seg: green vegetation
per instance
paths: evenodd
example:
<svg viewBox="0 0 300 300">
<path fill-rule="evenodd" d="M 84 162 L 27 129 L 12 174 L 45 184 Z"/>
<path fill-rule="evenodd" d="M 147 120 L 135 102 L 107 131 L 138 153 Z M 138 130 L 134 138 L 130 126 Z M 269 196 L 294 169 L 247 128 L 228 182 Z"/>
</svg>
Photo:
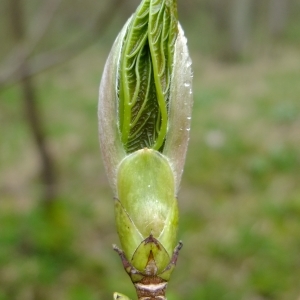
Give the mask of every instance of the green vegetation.
<svg viewBox="0 0 300 300">
<path fill-rule="evenodd" d="M 188 38 L 194 67 L 194 105 L 190 143 L 179 195 L 180 220 L 178 237 L 185 242 L 169 287 L 168 300 L 192 299 L 199 300 L 290 300 L 299 298 L 300 260 L 299 256 L 300 242 L 300 96 L 299 24 L 292 23 L 283 39 L 272 44 L 261 42 L 242 62 L 229 64 L 216 59 L 217 36 L 207 35 L 197 41 L 199 33 L 192 22 L 186 21 L 184 27 Z M 107 42 L 101 41 L 70 63 L 42 74 L 34 80 L 38 87 L 39 104 L 46 126 L 49 147 L 55 159 L 59 182 L 59 201 L 47 212 L 40 203 L 41 189 L 38 170 L 39 157 L 34 148 L 29 130 L 23 116 L 22 104 L 17 86 L 1 90 L 0 116 L 0 300 L 83 300 L 112 299 L 112 291 L 120 291 L 134 299 L 135 291 L 110 245 L 118 242 L 114 219 L 114 205 L 100 156 L 97 127 L 97 92 L 103 66 L 112 42 L 111 38 Z M 116 35 L 120 27 L 111 34 Z"/>
</svg>

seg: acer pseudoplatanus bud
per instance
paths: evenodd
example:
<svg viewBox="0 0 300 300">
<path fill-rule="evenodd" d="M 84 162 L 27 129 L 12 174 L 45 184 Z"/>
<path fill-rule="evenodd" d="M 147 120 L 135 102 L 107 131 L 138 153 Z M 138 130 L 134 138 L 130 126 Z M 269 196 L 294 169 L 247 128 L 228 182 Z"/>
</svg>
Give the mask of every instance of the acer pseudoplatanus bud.
<svg viewBox="0 0 300 300">
<path fill-rule="evenodd" d="M 188 52 L 186 39 L 177 18 L 177 6 L 175 0 L 143 0 L 133 15 L 126 23 L 116 39 L 106 63 L 100 85 L 98 114 L 100 142 L 102 154 L 108 178 L 114 194 L 116 223 L 122 250 L 114 246 L 121 258 L 125 268 L 136 288 L 139 299 L 164 299 L 167 283 L 175 266 L 181 243 L 176 246 L 176 236 L 178 220 L 177 194 L 183 169 L 189 136 L 192 104 L 192 83 L 191 62 Z M 115 299 L 126 299 L 126 296 L 115 293 Z"/>
</svg>

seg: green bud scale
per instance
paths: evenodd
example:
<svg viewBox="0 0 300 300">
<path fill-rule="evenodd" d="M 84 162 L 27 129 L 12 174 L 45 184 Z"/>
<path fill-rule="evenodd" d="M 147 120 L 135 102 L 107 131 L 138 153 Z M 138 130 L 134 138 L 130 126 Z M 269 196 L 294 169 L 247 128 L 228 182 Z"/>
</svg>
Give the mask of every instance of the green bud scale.
<svg viewBox="0 0 300 300">
<path fill-rule="evenodd" d="M 165 291 L 176 262 L 181 243 L 175 247 L 178 222 L 177 194 L 183 169 L 189 136 L 192 102 L 192 82 L 191 63 L 183 31 L 177 19 L 177 6 L 175 0 L 143 0 L 135 13 L 126 23 L 116 39 L 106 63 L 100 85 L 98 110 L 100 143 L 107 175 L 115 196 L 115 211 L 117 228 L 123 251 L 114 246 L 121 258 L 125 269 L 135 286 L 139 299 L 165 299 Z M 116 293 L 114 299 L 126 300 L 126 296 Z"/>
</svg>

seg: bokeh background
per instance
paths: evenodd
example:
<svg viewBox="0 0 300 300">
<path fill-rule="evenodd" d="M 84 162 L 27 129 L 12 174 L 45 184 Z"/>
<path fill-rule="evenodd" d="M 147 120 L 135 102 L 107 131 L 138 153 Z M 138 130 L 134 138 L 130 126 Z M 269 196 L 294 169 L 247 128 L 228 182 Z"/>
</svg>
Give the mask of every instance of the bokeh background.
<svg viewBox="0 0 300 300">
<path fill-rule="evenodd" d="M 188 38 L 194 73 L 194 106 L 190 144 L 179 197 L 180 227 L 178 236 L 184 243 L 175 272 L 169 285 L 168 300 L 300 300 L 300 0 L 178 0 L 179 17 Z M 105 61 L 114 39 L 126 20 L 139 4 L 139 0 L 0 0 L 0 300 L 82 300 L 111 299 L 115 290 L 135 298 L 134 289 L 111 245 L 118 242 L 114 221 L 112 193 L 108 185 L 100 155 L 97 128 L 97 101 L 98 87 Z"/>
</svg>

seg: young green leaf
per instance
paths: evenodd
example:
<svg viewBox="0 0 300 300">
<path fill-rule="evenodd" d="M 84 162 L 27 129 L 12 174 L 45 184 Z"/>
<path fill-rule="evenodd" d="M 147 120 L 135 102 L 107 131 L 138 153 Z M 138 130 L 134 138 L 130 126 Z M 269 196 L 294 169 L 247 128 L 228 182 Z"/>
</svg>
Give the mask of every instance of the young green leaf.
<svg viewBox="0 0 300 300">
<path fill-rule="evenodd" d="M 98 112 L 100 143 L 105 166 L 109 181 L 116 196 L 116 180 L 118 165 L 127 155 L 135 151 L 146 147 L 158 150 L 168 158 L 174 174 L 177 194 L 183 169 L 189 136 L 192 104 L 192 81 L 191 62 L 184 33 L 177 19 L 177 8 L 175 0 L 143 0 L 135 13 L 126 23 L 116 39 L 106 63 L 102 77 L 99 93 L 99 101 Z"/>
<path fill-rule="evenodd" d="M 174 45 L 178 31 L 176 14 L 176 4 L 170 0 L 155 0 L 157 1 L 144 0 L 140 5 L 128 26 L 126 35 L 123 43 L 120 60 L 118 85 L 119 91 L 119 104 L 118 108 L 119 116 L 119 128 L 122 142 L 127 153 L 131 153 L 145 147 L 162 151 L 167 131 L 168 119 L 168 107 L 171 77 L 173 65 Z"/>
</svg>

